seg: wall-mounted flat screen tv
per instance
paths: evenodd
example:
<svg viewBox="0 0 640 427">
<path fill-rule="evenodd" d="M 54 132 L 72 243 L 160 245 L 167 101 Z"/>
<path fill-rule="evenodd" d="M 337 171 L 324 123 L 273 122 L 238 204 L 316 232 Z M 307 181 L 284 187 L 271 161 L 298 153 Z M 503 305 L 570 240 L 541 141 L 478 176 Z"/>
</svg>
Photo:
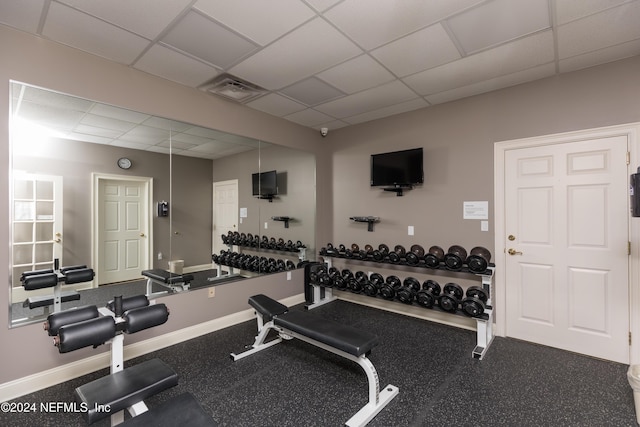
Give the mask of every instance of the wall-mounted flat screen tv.
<svg viewBox="0 0 640 427">
<path fill-rule="evenodd" d="M 371 186 L 390 186 L 394 187 L 411 186 L 424 183 L 423 164 L 423 148 L 412 149 L 371 155 L 371 178 L 370 182 Z"/>
<path fill-rule="evenodd" d="M 270 171 L 262 172 L 252 174 L 252 180 L 253 196 L 264 197 L 273 196 L 278 194 L 277 176 L 277 172 L 274 170 Z"/>
</svg>

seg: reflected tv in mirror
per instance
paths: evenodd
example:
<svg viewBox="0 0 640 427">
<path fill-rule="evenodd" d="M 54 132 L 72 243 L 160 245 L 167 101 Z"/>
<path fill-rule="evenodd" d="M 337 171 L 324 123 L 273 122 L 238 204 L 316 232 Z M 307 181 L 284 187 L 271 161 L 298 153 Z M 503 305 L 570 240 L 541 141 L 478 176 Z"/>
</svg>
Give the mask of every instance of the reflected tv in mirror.
<svg viewBox="0 0 640 427">
<path fill-rule="evenodd" d="M 252 180 L 253 196 L 262 197 L 266 197 L 273 196 L 278 194 L 277 177 L 277 172 L 274 170 L 270 171 L 252 174 Z"/>
<path fill-rule="evenodd" d="M 371 177 L 370 182 L 371 186 L 391 186 L 395 187 L 410 186 L 417 184 L 422 184 L 424 180 L 423 169 L 423 148 L 412 149 L 371 155 Z"/>
</svg>

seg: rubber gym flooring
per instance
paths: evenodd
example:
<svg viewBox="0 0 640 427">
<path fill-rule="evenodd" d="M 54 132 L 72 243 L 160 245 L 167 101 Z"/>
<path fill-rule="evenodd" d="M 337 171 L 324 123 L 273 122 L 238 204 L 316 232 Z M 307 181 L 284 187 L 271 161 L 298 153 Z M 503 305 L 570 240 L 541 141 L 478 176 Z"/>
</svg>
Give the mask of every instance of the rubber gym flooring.
<svg viewBox="0 0 640 427">
<path fill-rule="evenodd" d="M 377 333 L 381 340 L 369 356 L 379 374 L 381 388 L 390 383 L 400 388 L 400 394 L 368 425 L 380 426 L 636 426 L 632 389 L 626 378 L 627 365 L 604 361 L 529 343 L 497 337 L 482 361 L 471 358 L 471 352 L 475 344 L 475 332 L 438 324 L 343 301 L 336 301 L 311 311 L 312 313 Z M 341 426 L 365 404 L 368 398 L 366 376 L 357 364 L 298 340 L 287 341 L 236 362 L 230 361 L 229 352 L 242 352 L 244 345 L 252 343 L 256 332 L 256 321 L 252 320 L 128 361 L 126 367 L 157 356 L 175 369 L 179 376 L 179 385 L 146 400 L 149 408 L 185 391 L 190 391 L 221 426 Z M 19 414 L 0 413 L 0 426 L 85 426 L 80 413 L 45 414 L 38 412 Z M 106 369 L 18 398 L 15 402 L 31 403 L 71 401 L 74 388 L 108 373 Z M 109 426 L 108 418 L 93 425 Z M 302 310 L 300 305 L 291 309 Z"/>
</svg>

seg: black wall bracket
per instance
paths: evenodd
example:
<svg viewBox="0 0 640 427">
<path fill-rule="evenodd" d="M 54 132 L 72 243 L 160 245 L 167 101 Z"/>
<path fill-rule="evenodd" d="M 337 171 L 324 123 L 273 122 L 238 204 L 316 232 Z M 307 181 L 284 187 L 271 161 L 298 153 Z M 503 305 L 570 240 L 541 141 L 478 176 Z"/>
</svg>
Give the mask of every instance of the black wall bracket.
<svg viewBox="0 0 640 427">
<path fill-rule="evenodd" d="M 284 222 L 284 228 L 289 228 L 289 221 L 292 221 L 293 219 L 293 218 L 286 216 L 275 216 L 271 219 L 275 221 L 280 221 Z"/>
<path fill-rule="evenodd" d="M 373 224 L 377 222 L 379 222 L 380 218 L 379 217 L 367 216 L 353 216 L 355 217 L 350 217 L 350 219 L 356 222 L 364 222 L 368 223 L 368 227 L 366 231 L 373 232 Z"/>
</svg>

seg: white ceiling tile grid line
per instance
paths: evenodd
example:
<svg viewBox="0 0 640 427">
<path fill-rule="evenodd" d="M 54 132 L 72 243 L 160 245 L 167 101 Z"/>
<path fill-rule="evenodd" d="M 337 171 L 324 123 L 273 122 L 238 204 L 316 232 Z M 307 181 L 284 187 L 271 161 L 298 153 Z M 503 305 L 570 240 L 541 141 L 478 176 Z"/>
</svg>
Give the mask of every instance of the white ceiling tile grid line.
<svg viewBox="0 0 640 427">
<path fill-rule="evenodd" d="M 162 0 L 87 2 L 83 0 L 8 0 L 0 3 L 0 23 L 88 52 L 203 91 L 207 84 L 227 74 L 263 89 L 246 106 L 313 128 L 347 126 L 515 85 L 640 54 L 640 0 L 269 0 Z"/>
</svg>

